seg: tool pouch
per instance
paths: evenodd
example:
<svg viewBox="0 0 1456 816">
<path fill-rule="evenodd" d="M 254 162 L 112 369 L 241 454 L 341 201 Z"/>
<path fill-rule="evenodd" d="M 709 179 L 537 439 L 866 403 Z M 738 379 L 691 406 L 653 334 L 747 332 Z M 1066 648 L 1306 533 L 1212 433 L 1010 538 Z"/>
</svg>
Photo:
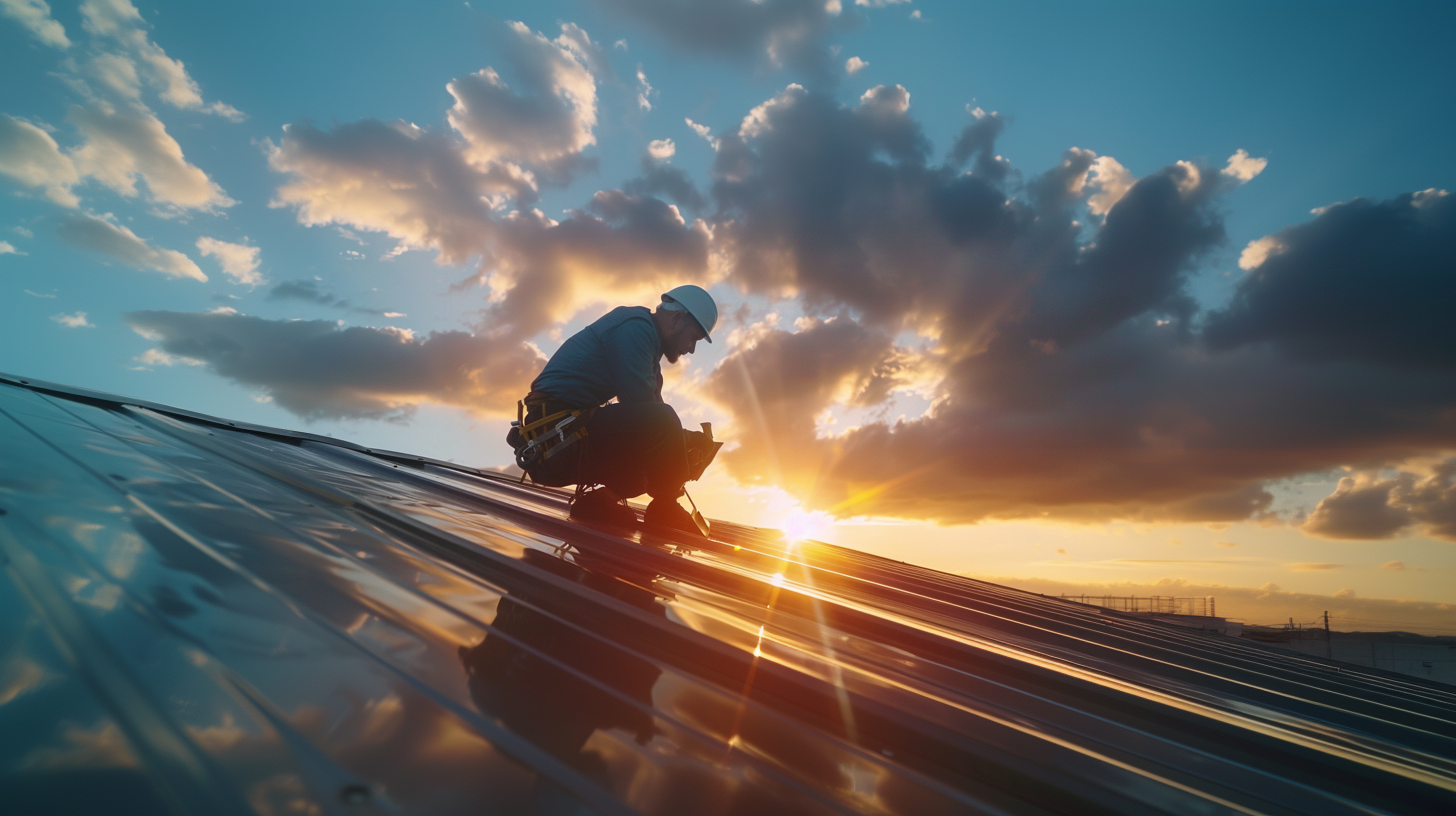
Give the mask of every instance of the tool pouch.
<svg viewBox="0 0 1456 816">
<path fill-rule="evenodd" d="M 688 464 L 688 481 L 694 481 L 700 479 L 708 465 L 712 462 L 723 443 L 713 440 L 711 423 L 701 423 L 702 431 L 684 430 Z"/>
<path fill-rule="evenodd" d="M 561 456 L 569 451 L 574 454 L 579 453 L 577 446 L 587 435 L 586 425 L 596 408 L 572 409 L 535 391 L 518 403 L 518 419 L 514 421 L 507 435 L 507 441 L 513 448 L 517 465 L 537 483 L 555 486 L 570 484 L 575 470 L 575 456 Z"/>
</svg>

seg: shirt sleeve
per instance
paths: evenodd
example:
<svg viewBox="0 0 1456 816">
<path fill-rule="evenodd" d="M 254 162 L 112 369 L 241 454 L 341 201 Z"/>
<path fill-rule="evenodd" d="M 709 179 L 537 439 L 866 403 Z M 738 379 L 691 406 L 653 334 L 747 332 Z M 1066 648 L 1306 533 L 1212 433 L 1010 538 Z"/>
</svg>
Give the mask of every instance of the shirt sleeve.
<svg viewBox="0 0 1456 816">
<path fill-rule="evenodd" d="M 662 402 L 661 381 L 657 361 L 660 351 L 656 328 L 651 321 L 633 319 L 617 326 L 603 338 L 611 382 L 620 403 Z"/>
</svg>

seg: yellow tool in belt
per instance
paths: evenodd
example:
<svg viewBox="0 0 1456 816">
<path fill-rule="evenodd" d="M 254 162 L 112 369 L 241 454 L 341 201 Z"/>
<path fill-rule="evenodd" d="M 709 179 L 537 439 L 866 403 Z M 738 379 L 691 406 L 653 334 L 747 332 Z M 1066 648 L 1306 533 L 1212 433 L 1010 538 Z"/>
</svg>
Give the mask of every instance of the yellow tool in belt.
<svg viewBox="0 0 1456 816">
<path fill-rule="evenodd" d="M 524 419 L 525 401 L 518 401 L 518 419 L 510 424 L 519 430 L 520 439 L 525 443 L 515 450 L 516 463 L 524 472 L 539 461 L 549 459 L 587 436 L 587 429 L 582 423 L 574 429 L 570 428 L 587 412 L 583 409 L 561 411 L 527 424 Z"/>
</svg>

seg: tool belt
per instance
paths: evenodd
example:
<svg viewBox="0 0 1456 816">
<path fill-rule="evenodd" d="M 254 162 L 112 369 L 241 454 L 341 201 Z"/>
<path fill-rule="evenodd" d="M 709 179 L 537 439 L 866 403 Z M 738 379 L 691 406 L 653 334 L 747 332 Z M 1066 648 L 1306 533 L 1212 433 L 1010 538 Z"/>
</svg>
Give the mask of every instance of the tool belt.
<svg viewBox="0 0 1456 816">
<path fill-rule="evenodd" d="M 518 403 L 518 419 L 512 422 L 506 440 L 513 446 L 517 466 L 535 478 L 535 471 L 548 461 L 570 450 L 587 436 L 586 425 L 597 408 L 574 408 L 541 392 L 533 391 Z"/>
</svg>

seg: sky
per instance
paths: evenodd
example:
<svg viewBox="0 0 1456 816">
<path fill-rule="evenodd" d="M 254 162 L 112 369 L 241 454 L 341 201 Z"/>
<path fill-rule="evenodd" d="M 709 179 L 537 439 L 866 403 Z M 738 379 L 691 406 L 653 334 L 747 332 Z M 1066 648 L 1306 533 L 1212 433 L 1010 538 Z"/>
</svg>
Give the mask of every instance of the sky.
<svg viewBox="0 0 1456 816">
<path fill-rule="evenodd" d="M 855 0 L 573 0 L 569 2 L 255 3 L 0 0 L 0 371 L 485 467 L 509 465 L 505 429 L 530 381 L 561 341 L 617 304 L 648 304 L 680 282 L 707 286 L 722 307 L 713 342 L 666 370 L 666 396 L 690 428 L 705 420 L 728 445 L 692 495 L 703 512 L 1045 593 L 1216 596 L 1220 613 L 1254 623 L 1311 622 L 1327 609 L 1335 629 L 1456 633 L 1456 236 L 1452 5 L 1438 3 L 997 3 Z"/>
</svg>

